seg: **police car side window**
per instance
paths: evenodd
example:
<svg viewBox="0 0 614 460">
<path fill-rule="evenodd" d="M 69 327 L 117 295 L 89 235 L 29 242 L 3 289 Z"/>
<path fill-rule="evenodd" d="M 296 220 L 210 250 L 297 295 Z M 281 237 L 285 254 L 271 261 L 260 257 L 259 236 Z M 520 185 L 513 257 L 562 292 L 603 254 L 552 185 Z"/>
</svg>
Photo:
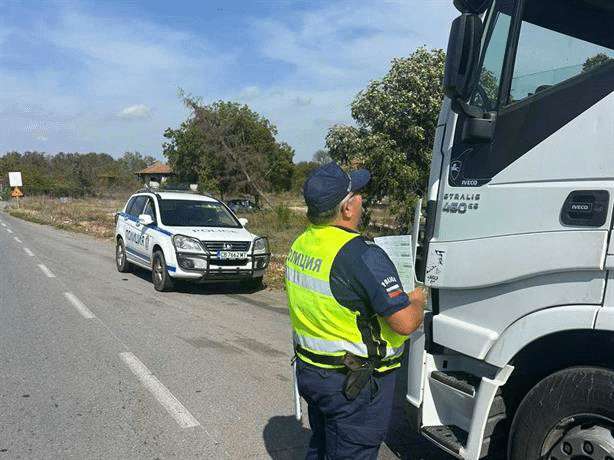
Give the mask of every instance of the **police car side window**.
<svg viewBox="0 0 614 460">
<path fill-rule="evenodd" d="M 129 201 L 127 205 L 125 210 L 126 214 L 131 215 L 131 210 L 135 202 L 137 197 L 132 197 Z"/>
<path fill-rule="evenodd" d="M 135 200 L 129 206 L 127 210 L 127 213 L 132 216 L 138 217 L 142 212 L 147 200 L 147 196 L 139 196 L 135 198 Z"/>
<path fill-rule="evenodd" d="M 146 214 L 153 218 L 155 221 L 155 210 L 153 202 L 151 198 L 148 198 L 143 211 L 142 214 Z"/>
</svg>

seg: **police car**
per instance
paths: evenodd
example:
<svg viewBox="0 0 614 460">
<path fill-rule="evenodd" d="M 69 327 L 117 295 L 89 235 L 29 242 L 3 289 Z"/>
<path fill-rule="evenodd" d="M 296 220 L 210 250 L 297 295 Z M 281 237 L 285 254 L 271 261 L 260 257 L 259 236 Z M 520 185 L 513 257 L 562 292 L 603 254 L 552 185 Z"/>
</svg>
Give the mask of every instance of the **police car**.
<svg viewBox="0 0 614 460">
<path fill-rule="evenodd" d="M 187 192 L 146 190 L 139 191 L 130 197 L 123 209 L 115 215 L 116 266 L 119 272 L 129 272 L 135 265 L 152 271 L 153 287 L 159 291 L 168 291 L 173 289 L 175 281 L 180 279 L 198 282 L 225 281 L 243 281 L 254 287 L 259 287 L 270 259 L 269 243 L 266 237 L 258 237 L 245 229 L 246 219 L 236 217 L 225 204 L 211 196 Z"/>
</svg>

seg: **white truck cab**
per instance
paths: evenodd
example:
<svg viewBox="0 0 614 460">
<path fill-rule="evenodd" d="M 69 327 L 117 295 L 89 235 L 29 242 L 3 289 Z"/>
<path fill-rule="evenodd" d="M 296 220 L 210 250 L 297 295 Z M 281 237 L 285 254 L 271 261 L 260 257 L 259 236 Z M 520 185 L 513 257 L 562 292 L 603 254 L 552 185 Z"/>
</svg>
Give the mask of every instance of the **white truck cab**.
<svg viewBox="0 0 614 460">
<path fill-rule="evenodd" d="M 419 409 L 421 431 L 429 440 L 457 458 L 476 460 L 482 458 L 518 460 L 549 459 L 614 459 L 614 244 L 612 240 L 614 177 L 614 2 L 607 0 L 453 0 L 461 15 L 452 24 L 444 80 L 445 98 L 437 127 L 429 184 L 424 247 L 425 262 L 418 278 L 431 288 L 430 308 L 423 329 L 411 337 L 408 400 Z"/>
</svg>

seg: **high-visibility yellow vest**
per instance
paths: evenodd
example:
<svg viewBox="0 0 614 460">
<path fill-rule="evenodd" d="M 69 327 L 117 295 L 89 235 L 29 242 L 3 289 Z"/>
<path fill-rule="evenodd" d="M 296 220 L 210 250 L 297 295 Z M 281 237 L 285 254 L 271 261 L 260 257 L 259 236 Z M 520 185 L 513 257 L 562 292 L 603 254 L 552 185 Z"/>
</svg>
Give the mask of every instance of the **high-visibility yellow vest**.
<svg viewBox="0 0 614 460">
<path fill-rule="evenodd" d="M 340 249 L 348 242 L 360 235 L 334 226 L 311 226 L 293 243 L 286 264 L 286 285 L 293 331 L 293 338 L 297 355 L 306 362 L 320 367 L 331 368 L 341 368 L 340 359 L 347 351 L 362 358 L 377 358 L 376 370 L 382 372 L 399 366 L 404 344 L 406 337 L 394 332 L 383 318 L 377 315 L 370 318 L 340 304 L 332 295 L 330 283 L 330 276 L 332 264 Z M 364 333 L 373 340 L 366 340 L 362 337 Z"/>
</svg>

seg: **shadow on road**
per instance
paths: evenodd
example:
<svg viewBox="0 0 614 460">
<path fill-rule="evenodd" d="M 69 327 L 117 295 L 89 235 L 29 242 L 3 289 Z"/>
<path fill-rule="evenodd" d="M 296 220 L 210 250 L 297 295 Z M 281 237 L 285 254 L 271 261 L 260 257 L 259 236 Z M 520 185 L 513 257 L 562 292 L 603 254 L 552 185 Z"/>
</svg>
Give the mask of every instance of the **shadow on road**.
<svg viewBox="0 0 614 460">
<path fill-rule="evenodd" d="M 223 282 L 210 282 L 199 284 L 181 280 L 175 280 L 175 286 L 173 290 L 180 293 L 207 295 L 234 294 L 251 294 L 266 289 L 265 285 L 256 288 L 247 281 Z M 140 267 L 133 266 L 130 273 L 123 274 L 126 278 L 129 276 L 136 276 L 151 283 L 153 288 L 152 275 L 151 271 L 146 270 Z"/>
<path fill-rule="evenodd" d="M 266 449 L 272 460 L 304 460 L 306 449 L 311 435 L 311 431 L 303 427 L 299 421 L 293 416 L 276 416 L 271 418 L 265 427 L 263 432 L 263 436 Z"/>
</svg>

